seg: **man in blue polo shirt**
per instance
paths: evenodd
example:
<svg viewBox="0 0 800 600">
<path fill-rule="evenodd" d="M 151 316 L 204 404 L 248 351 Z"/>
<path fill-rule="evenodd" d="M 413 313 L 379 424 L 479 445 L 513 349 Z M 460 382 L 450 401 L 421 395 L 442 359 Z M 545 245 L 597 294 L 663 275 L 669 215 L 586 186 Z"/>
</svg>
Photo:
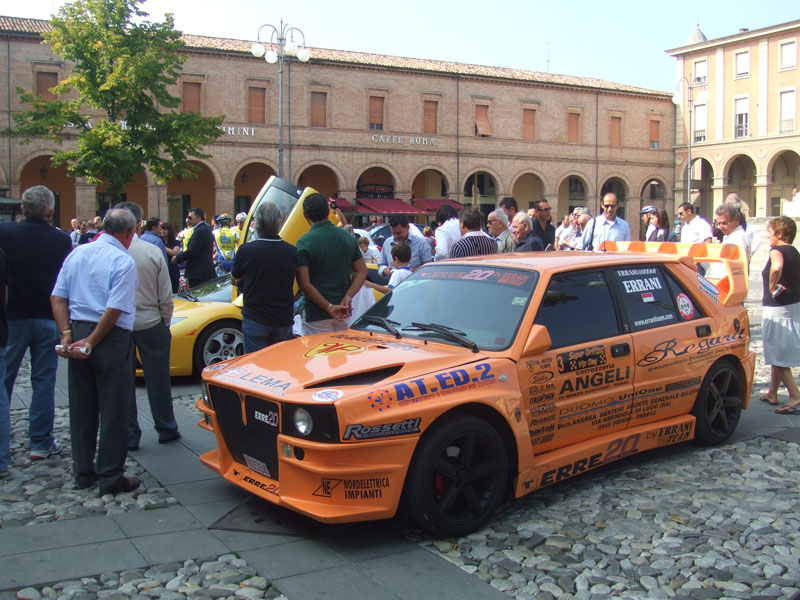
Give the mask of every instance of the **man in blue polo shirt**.
<svg viewBox="0 0 800 600">
<path fill-rule="evenodd" d="M 393 238 L 385 240 L 382 250 L 378 270 L 380 274 L 389 277 L 393 269 L 391 268 L 392 262 L 391 248 L 398 243 L 406 243 L 410 245 L 412 250 L 412 256 L 408 266 L 412 271 L 432 260 L 431 248 L 424 238 L 410 235 L 410 227 L 408 219 L 405 215 L 393 215 L 388 219 Z"/>
<path fill-rule="evenodd" d="M 136 311 L 135 296 L 138 281 L 135 261 L 126 251 L 135 237 L 136 219 L 127 208 L 113 208 L 107 214 L 104 221 L 104 233 L 96 242 L 76 248 L 64 262 L 51 296 L 53 314 L 61 335 L 59 355 L 68 359 L 70 426 L 74 477 L 77 489 L 86 489 L 98 480 L 101 495 L 130 492 L 140 487 L 139 479 L 124 477 L 124 467 L 128 449 L 129 394 L 133 376 L 132 362 L 134 355 L 132 333 Z"/>
<path fill-rule="evenodd" d="M 298 286 L 305 296 L 305 317 L 303 325 L 303 334 L 345 330 L 348 326 L 345 320 L 350 315 L 353 296 L 359 291 L 367 275 L 366 265 L 355 237 L 330 222 L 328 200 L 320 194 L 311 194 L 303 202 L 303 213 L 312 228 L 297 241 L 297 278 Z M 423 241 L 429 252 L 429 246 Z"/>
</svg>

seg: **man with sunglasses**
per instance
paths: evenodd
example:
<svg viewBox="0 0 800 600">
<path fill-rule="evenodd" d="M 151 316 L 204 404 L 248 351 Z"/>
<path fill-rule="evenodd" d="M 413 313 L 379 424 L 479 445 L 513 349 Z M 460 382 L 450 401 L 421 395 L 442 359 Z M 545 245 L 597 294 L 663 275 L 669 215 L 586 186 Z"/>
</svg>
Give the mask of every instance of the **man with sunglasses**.
<svg viewBox="0 0 800 600">
<path fill-rule="evenodd" d="M 600 249 L 601 243 L 607 240 L 616 241 L 630 241 L 630 229 L 628 223 L 615 215 L 618 208 L 618 199 L 614 193 L 607 193 L 603 198 L 602 205 L 603 213 L 599 215 L 588 224 L 583 234 L 583 249 L 589 251 Z"/>
<path fill-rule="evenodd" d="M 536 218 L 532 218 L 532 232 L 541 239 L 544 248 L 555 248 L 555 228 L 552 224 L 551 212 L 551 208 L 548 201 L 544 199 L 536 203 Z"/>
</svg>

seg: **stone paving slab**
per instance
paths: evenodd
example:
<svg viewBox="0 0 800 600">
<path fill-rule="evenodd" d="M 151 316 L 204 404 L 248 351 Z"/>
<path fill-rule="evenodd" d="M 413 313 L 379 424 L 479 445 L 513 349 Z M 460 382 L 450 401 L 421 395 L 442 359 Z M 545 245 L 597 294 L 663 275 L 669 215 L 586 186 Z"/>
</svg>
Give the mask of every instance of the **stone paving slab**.
<svg viewBox="0 0 800 600">
<path fill-rule="evenodd" d="M 0 556 L 7 556 L 56 548 L 73 545 L 104 542 L 114 540 L 125 539 L 126 535 L 124 530 L 111 518 L 106 516 L 97 516 L 78 519 L 45 523 L 23 527 L 9 527 L 0 529 Z"/>
<path fill-rule="evenodd" d="M 305 574 L 279 579 L 280 589 L 287 597 L 308 600 L 325 600 L 345 598 L 349 600 L 374 600 L 378 598 L 382 600 L 403 600 L 403 596 L 388 588 L 380 582 L 373 580 L 355 566 L 348 565 L 316 573 Z M 434 596 L 425 595 L 414 600 L 433 598 Z M 473 596 L 463 596 L 471 600 Z"/>
<path fill-rule="evenodd" d="M 131 512 L 117 514 L 110 516 L 128 538 L 187 531 L 188 530 L 205 529 L 204 525 L 185 508 L 180 506 L 176 506 L 158 510 Z"/>
<path fill-rule="evenodd" d="M 329 569 L 346 565 L 349 561 L 337 553 L 317 543 L 313 540 L 299 540 L 276 547 L 261 548 L 240 553 L 243 559 L 263 576 L 271 580 L 303 574 L 319 572 Z"/>
<path fill-rule="evenodd" d="M 0 564 L 0 589 L 16 588 L 72 579 L 112 571 L 119 571 L 146 566 L 147 562 L 130 541 L 126 539 L 112 541 L 75 545 L 31 552 L 22 553 L 4 557 Z"/>
</svg>

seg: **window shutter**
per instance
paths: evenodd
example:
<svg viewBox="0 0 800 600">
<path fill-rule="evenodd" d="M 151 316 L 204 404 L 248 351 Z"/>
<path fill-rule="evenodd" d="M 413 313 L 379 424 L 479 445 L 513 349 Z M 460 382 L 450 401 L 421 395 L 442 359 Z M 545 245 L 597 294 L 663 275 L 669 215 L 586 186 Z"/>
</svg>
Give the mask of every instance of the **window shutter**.
<svg viewBox="0 0 800 600">
<path fill-rule="evenodd" d="M 523 109 L 523 140 L 532 141 L 535 139 L 535 115 L 536 113 L 534 109 Z"/>
<path fill-rule="evenodd" d="M 311 127 L 326 127 L 326 108 L 327 92 L 311 92 Z"/>
<path fill-rule="evenodd" d="M 491 136 L 492 132 L 488 115 L 488 105 L 475 105 L 475 117 L 477 134 L 481 136 Z"/>
<path fill-rule="evenodd" d="M 49 90 L 58 83 L 58 73 L 52 72 L 36 72 L 36 94 L 45 100 L 50 102 L 55 100 L 55 95 Z"/>
<path fill-rule="evenodd" d="M 261 87 L 248 87 L 248 122 L 264 124 L 266 120 L 266 89 Z"/>
<path fill-rule="evenodd" d="M 438 110 L 438 102 L 434 101 L 424 101 L 424 115 L 423 132 L 427 134 L 436 134 L 438 130 L 437 114 Z"/>
<path fill-rule="evenodd" d="M 580 115 L 577 113 L 568 113 L 568 141 L 572 143 L 577 143 L 579 140 L 579 119 Z"/>
<path fill-rule="evenodd" d="M 384 117 L 384 97 L 370 96 L 369 101 L 369 119 L 370 129 L 383 129 Z"/>
<path fill-rule="evenodd" d="M 611 117 L 610 124 L 610 138 L 609 142 L 611 146 L 621 146 L 621 125 L 622 117 Z"/>
<path fill-rule="evenodd" d="M 650 147 L 654 149 L 659 148 L 659 121 L 651 120 L 649 123 L 649 137 Z"/>
<path fill-rule="evenodd" d="M 201 84 L 196 82 L 183 82 L 183 113 L 200 112 L 201 108 Z"/>
</svg>

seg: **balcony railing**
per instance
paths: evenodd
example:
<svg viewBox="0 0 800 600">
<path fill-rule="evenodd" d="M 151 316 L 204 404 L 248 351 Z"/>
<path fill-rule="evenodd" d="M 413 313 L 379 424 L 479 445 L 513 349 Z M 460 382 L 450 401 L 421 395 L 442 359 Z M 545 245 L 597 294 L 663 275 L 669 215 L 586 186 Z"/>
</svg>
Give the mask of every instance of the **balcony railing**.
<svg viewBox="0 0 800 600">
<path fill-rule="evenodd" d="M 779 133 L 783 134 L 786 133 L 793 133 L 795 130 L 795 119 L 781 119 L 779 125 Z"/>
<path fill-rule="evenodd" d="M 706 141 L 706 131 L 705 129 L 703 130 L 695 130 L 694 135 L 694 143 L 702 142 Z"/>
<path fill-rule="evenodd" d="M 740 124 L 735 125 L 734 135 L 736 139 L 737 138 L 747 137 L 749 133 L 748 123 Z"/>
</svg>

